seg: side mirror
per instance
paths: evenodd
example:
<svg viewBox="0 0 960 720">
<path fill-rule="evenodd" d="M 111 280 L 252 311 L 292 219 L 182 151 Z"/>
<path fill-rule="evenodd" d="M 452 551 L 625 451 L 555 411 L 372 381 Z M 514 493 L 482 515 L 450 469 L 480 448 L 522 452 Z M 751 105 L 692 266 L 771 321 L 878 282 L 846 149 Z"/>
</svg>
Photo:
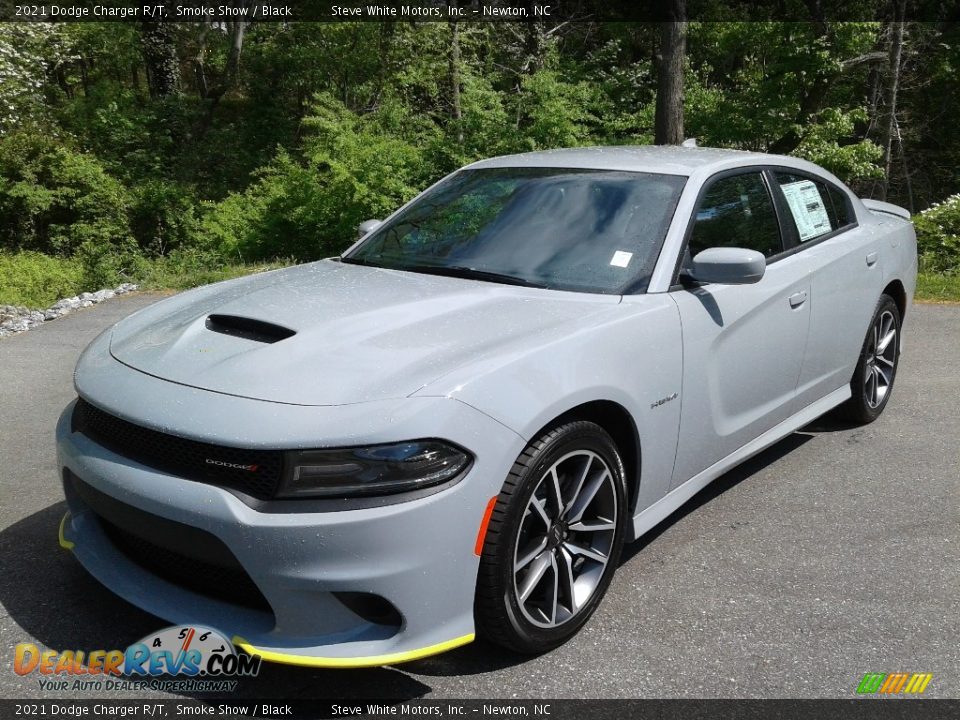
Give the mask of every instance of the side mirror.
<svg viewBox="0 0 960 720">
<path fill-rule="evenodd" d="M 382 224 L 382 220 L 376 219 L 369 219 L 359 224 L 358 229 L 358 238 L 361 238 Z"/>
<path fill-rule="evenodd" d="M 704 250 L 696 255 L 689 265 L 688 274 L 696 281 L 721 284 L 752 284 L 761 280 L 765 272 L 766 262 L 763 254 L 754 250 L 732 247 L 715 247 Z"/>
</svg>

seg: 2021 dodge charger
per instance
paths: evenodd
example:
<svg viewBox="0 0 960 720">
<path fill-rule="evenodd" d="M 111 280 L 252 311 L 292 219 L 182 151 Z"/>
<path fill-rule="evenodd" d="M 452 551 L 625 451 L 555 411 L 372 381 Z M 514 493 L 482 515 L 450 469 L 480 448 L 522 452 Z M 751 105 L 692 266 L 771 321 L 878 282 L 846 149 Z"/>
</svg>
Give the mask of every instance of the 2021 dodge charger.
<svg viewBox="0 0 960 720">
<path fill-rule="evenodd" d="M 628 147 L 562 150 L 496 158 L 474 163 L 446 177 L 384 220 L 364 222 L 361 239 L 339 257 L 208 286 L 172 297 L 133 314 L 97 338 L 81 356 L 74 379 L 79 398 L 65 409 L 56 431 L 68 509 L 59 537 L 93 576 L 128 601 L 176 623 L 202 623 L 228 632 L 239 647 L 270 660 L 318 666 L 376 665 L 417 658 L 470 642 L 477 634 L 518 651 L 541 652 L 570 639 L 594 612 L 612 579 L 623 543 L 640 537 L 720 474 L 837 406 L 856 422 L 871 422 L 889 401 L 916 277 L 916 240 L 908 212 L 892 205 L 860 199 L 828 172 L 796 158 L 701 148 Z"/>
</svg>

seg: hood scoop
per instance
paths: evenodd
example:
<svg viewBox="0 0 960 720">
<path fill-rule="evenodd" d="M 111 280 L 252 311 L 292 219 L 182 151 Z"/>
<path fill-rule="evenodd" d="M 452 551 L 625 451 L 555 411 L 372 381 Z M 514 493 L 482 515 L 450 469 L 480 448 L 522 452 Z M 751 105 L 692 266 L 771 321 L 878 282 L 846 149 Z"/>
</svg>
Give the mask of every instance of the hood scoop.
<svg viewBox="0 0 960 720">
<path fill-rule="evenodd" d="M 205 325 L 208 330 L 226 335 L 263 343 L 274 343 L 296 335 L 296 331 L 269 322 L 241 316 L 217 314 L 211 314 L 206 319 Z"/>
</svg>

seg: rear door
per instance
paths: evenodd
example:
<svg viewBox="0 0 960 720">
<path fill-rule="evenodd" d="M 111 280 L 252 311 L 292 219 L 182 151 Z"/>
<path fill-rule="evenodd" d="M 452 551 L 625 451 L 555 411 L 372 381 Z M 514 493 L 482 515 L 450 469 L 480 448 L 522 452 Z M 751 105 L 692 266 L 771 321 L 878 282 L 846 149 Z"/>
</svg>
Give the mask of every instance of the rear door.
<svg viewBox="0 0 960 720">
<path fill-rule="evenodd" d="M 770 189 L 771 176 L 760 167 L 719 173 L 705 185 L 688 229 L 684 262 L 707 247 L 734 246 L 758 250 L 767 257 L 768 267 L 760 282 L 748 285 L 709 284 L 674 286 L 670 293 L 679 307 L 682 325 L 684 360 L 680 434 L 673 486 L 679 485 L 731 453 L 791 415 L 808 332 L 810 280 L 797 258 L 791 256 L 780 228 L 785 210 Z"/>
<path fill-rule="evenodd" d="M 793 252 L 811 276 L 810 330 L 797 389 L 798 410 L 850 382 L 871 317 L 883 285 L 882 255 L 873 228 L 859 225 L 848 192 L 824 178 L 788 168 L 775 168 L 772 172 L 772 188 L 775 194 L 780 194 L 787 209 L 787 237 L 792 236 Z"/>
</svg>

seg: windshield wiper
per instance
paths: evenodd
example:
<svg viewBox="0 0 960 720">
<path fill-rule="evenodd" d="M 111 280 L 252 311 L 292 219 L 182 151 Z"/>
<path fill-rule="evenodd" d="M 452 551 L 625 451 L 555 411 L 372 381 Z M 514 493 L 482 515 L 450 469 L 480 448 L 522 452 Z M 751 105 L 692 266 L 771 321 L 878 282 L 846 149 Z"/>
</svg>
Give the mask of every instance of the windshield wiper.
<svg viewBox="0 0 960 720">
<path fill-rule="evenodd" d="M 483 270 L 464 266 L 414 265 L 415 266 L 399 267 L 395 269 L 436 275 L 493 282 L 528 287 L 545 288 L 545 285 L 507 274 Z"/>
<path fill-rule="evenodd" d="M 478 280 L 526 287 L 545 288 L 548 286 L 507 274 L 477 269 L 465 266 L 421 265 L 397 266 L 385 264 L 380 264 L 363 259 L 349 256 L 341 256 L 339 260 L 343 263 L 383 268 L 383 269 L 415 272 L 434 275 Z"/>
<path fill-rule="evenodd" d="M 356 258 L 349 256 L 339 256 L 335 259 L 342 263 L 349 264 L 353 264 L 367 266 L 375 266 L 374 264 L 362 259 Z"/>
</svg>

